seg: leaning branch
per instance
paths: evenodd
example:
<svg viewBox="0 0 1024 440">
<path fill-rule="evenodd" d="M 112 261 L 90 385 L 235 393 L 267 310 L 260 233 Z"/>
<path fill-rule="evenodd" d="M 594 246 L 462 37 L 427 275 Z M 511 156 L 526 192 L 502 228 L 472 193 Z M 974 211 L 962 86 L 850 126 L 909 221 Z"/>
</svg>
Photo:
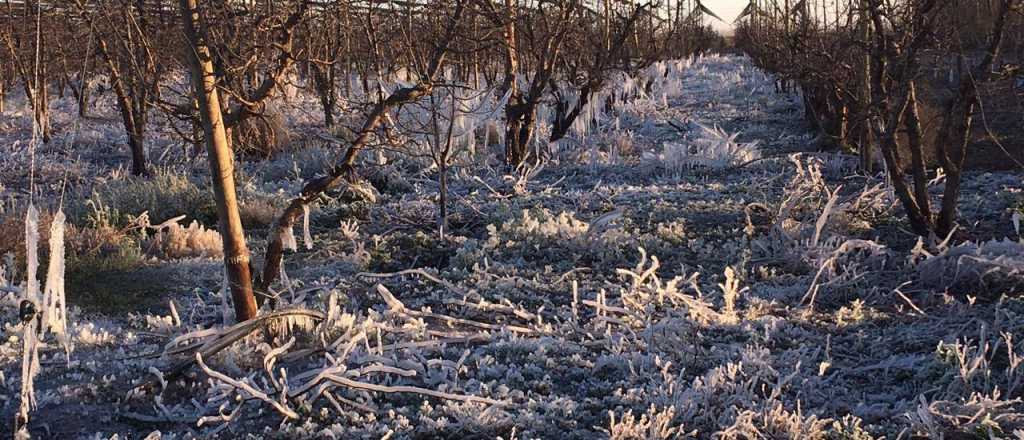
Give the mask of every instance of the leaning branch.
<svg viewBox="0 0 1024 440">
<path fill-rule="evenodd" d="M 298 197 L 294 198 L 275 222 L 269 233 L 267 251 L 261 278 L 257 285 L 258 299 L 265 298 L 270 286 L 279 276 L 283 257 L 285 238 L 292 229 L 296 221 L 304 212 L 306 206 L 310 204 L 320 195 L 343 180 L 353 183 L 357 180 L 355 160 L 359 152 L 363 150 L 369 142 L 373 134 L 385 119 L 389 110 L 395 107 L 418 100 L 433 93 L 435 79 L 449 50 L 450 42 L 454 37 L 464 9 L 463 1 L 459 0 L 448 22 L 443 43 L 436 48 L 427 71 L 422 74 L 418 83 L 411 87 L 403 88 L 377 103 L 359 131 L 358 135 L 341 160 L 340 164 L 331 169 L 327 175 L 312 179 L 305 184 Z"/>
</svg>

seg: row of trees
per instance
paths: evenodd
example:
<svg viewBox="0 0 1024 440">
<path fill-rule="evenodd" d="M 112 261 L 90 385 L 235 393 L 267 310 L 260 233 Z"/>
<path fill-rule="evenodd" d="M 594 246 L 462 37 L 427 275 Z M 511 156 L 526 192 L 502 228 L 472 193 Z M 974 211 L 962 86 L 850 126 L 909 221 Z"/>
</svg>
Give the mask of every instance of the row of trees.
<svg viewBox="0 0 1024 440">
<path fill-rule="evenodd" d="M 501 100 L 505 130 L 503 162 L 512 170 L 544 160 L 535 129 L 541 103 L 555 108 L 549 142 L 565 137 L 576 118 L 614 72 L 632 72 L 656 60 L 679 57 L 701 51 L 716 35 L 703 23 L 711 12 L 697 0 L 638 3 L 607 0 L 591 3 L 578 0 L 288 0 L 284 1 L 144 0 L 7 0 L 0 10 L 0 35 L 8 62 L 0 63 L 0 107 L 8 98 L 7 90 L 19 83 L 44 142 L 52 137 L 48 115 L 50 96 L 74 95 L 81 117 L 89 117 L 95 93 L 112 93 L 124 129 L 135 175 L 148 175 L 146 144 L 154 116 L 165 118 L 184 140 L 206 147 L 216 197 L 228 276 L 238 321 L 254 317 L 258 306 L 253 292 L 267 294 L 277 278 L 292 225 L 323 192 L 344 182 L 356 182 L 359 152 L 388 144 L 396 110 L 447 91 L 455 113 L 457 90 L 492 90 Z M 318 97 L 326 129 L 339 124 L 340 97 L 360 115 L 345 114 L 347 121 L 359 120 L 339 156 L 338 165 L 307 182 L 271 228 L 263 271 L 254 279 L 237 207 L 232 152 L 245 125 L 271 117 L 273 103 L 286 87 L 305 87 Z M 447 158 L 452 142 L 454 120 L 445 128 L 434 112 L 434 124 L 425 126 Z"/>
<path fill-rule="evenodd" d="M 765 0 L 752 0 L 744 12 L 737 33 L 737 43 L 764 68 L 778 74 L 782 81 L 796 83 L 803 92 L 808 119 L 828 142 L 842 149 L 859 152 L 863 171 L 872 172 L 879 154 L 915 233 L 925 237 L 946 237 L 955 228 L 961 179 L 980 102 L 979 87 L 1012 73 L 1024 54 L 1024 31 L 1021 0 Z M 928 191 L 930 159 L 935 161 L 945 173 L 945 186 L 936 211 Z M 924 118 L 926 104 L 937 108 Z"/>
</svg>

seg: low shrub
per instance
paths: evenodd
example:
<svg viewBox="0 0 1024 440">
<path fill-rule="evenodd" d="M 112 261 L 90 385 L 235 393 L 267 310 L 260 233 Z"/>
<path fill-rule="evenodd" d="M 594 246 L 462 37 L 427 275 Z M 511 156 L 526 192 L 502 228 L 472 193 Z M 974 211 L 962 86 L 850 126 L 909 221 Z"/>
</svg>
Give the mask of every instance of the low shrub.
<svg viewBox="0 0 1024 440">
<path fill-rule="evenodd" d="M 87 225 L 95 227 L 105 224 L 120 227 L 131 224 L 134 219 L 146 211 L 154 222 L 161 222 L 185 213 L 205 224 L 215 224 L 217 220 L 216 206 L 213 192 L 196 184 L 186 175 L 158 169 L 151 178 L 139 177 L 131 177 L 103 182 L 95 186 L 91 195 L 81 206 L 75 207 L 75 214 L 72 218 L 85 219 Z"/>
</svg>

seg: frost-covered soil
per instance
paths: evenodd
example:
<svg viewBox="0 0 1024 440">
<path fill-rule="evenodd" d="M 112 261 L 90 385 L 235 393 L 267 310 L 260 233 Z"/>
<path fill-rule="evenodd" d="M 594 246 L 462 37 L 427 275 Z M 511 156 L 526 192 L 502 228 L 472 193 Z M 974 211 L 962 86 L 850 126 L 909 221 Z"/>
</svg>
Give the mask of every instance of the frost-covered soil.
<svg viewBox="0 0 1024 440">
<path fill-rule="evenodd" d="M 665 78 L 649 94 L 602 116 L 605 129 L 579 133 L 587 147 L 562 146 L 551 163 L 525 179 L 501 175 L 479 160 L 453 173 L 449 238 L 436 238 L 436 172 L 399 158 L 368 173 L 381 194 L 373 205 L 339 194 L 311 210 L 313 249 L 303 247 L 286 257 L 287 281 L 280 286 L 280 308 L 306 308 L 326 313 L 326 321 L 292 318 L 237 342 L 175 382 L 163 383 L 162 371 L 193 355 L 180 345 L 224 335 L 217 259 L 152 257 L 133 282 L 146 307 L 115 312 L 72 306 L 69 322 L 74 348 L 69 363 L 53 341 L 45 348 L 30 431 L 39 438 L 505 438 L 971 438 L 1024 438 L 1024 343 L 1024 251 L 1012 219 L 1023 195 L 1020 173 L 972 173 L 961 202 L 964 228 L 947 244 L 916 246 L 883 179 L 854 175 L 856 159 L 814 150 L 814 138 L 803 126 L 798 97 L 775 94 L 771 80 L 740 57 L 712 57 L 657 66 L 651 77 Z M 124 154 L 115 118 L 82 121 L 74 154 L 64 146 L 75 110 L 57 105 L 58 143 L 40 150 L 36 171 L 45 194 L 56 194 L 66 173 L 73 194 L 88 195 L 91 188 L 126 177 L 109 169 Z M 274 207 L 338 153 L 309 141 L 307 148 L 243 166 L 243 193 Z M 21 358 L 16 294 L 7 292 L 2 311 L 6 329 L 0 349 L 2 432 L 17 409 Z M 23 200 L 26 187 L 25 114 L 9 111 L 0 129 L 9 157 L 2 160 L 5 210 Z M 374 385 L 418 387 L 411 392 L 374 392 L 343 385 L 284 398 L 317 378 L 319 372 Z M 289 121 L 297 127 L 314 127 L 313 100 L 300 96 L 290 102 Z M 203 166 L 160 158 L 166 173 L 202 176 Z M 261 390 L 276 406 L 215 377 L 213 371 Z M 249 238 L 255 256 L 261 255 L 264 232 L 257 225 Z M 157 140 L 151 154 L 180 148 L 169 138 Z M 66 290 L 73 306 L 81 293 L 72 282 Z"/>
</svg>

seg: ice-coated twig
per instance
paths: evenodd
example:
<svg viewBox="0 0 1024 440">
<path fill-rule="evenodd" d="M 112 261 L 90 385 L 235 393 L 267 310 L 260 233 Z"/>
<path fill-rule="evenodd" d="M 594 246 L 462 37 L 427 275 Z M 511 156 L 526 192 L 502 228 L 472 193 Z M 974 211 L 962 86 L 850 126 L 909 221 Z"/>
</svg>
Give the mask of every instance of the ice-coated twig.
<svg viewBox="0 0 1024 440">
<path fill-rule="evenodd" d="M 363 412 L 370 413 L 377 413 L 376 409 L 371 407 L 340 396 L 336 396 L 328 390 L 324 390 L 323 394 L 337 411 L 342 414 L 346 412 L 341 407 L 340 402 L 353 407 Z"/>
<path fill-rule="evenodd" d="M 299 419 L 298 414 L 283 404 L 271 398 L 266 394 L 250 385 L 244 382 L 229 377 L 212 369 L 205 364 L 202 358 L 202 354 L 197 352 L 195 356 L 195 362 L 207 375 L 213 378 L 244 392 L 253 398 L 258 399 L 272 406 L 280 413 L 284 416 L 290 419 Z"/>
<path fill-rule="evenodd" d="M 287 387 L 284 380 L 279 380 L 274 377 L 273 368 L 276 363 L 278 356 L 285 352 L 293 346 L 296 340 L 294 336 L 289 339 L 289 341 L 280 347 L 270 349 L 264 357 L 263 364 L 267 376 L 278 390 L 282 390 Z"/>
<path fill-rule="evenodd" d="M 420 268 L 415 269 L 410 269 L 389 273 L 374 273 L 362 272 L 357 274 L 356 277 L 375 278 L 389 278 L 407 275 L 417 275 L 441 285 L 449 290 L 458 294 L 464 297 L 470 295 L 465 290 L 443 279 L 431 274 L 425 270 Z"/>
<path fill-rule="evenodd" d="M 451 400 L 474 403 L 478 403 L 501 406 L 507 405 L 507 402 L 477 396 L 456 394 L 448 393 L 415 386 L 389 386 L 357 381 L 342 376 L 334 375 L 326 375 L 324 379 L 350 388 L 385 393 L 408 393 L 419 394 L 446 400 Z"/>
<path fill-rule="evenodd" d="M 531 334 L 539 333 L 538 330 L 512 325 L 498 325 L 469 320 L 431 312 L 417 311 L 410 310 L 390 292 L 387 288 L 380 284 L 376 284 L 376 289 L 388 305 L 392 312 L 401 313 L 414 317 L 438 319 L 446 322 L 450 324 L 460 324 L 483 329 L 499 331 L 506 330 L 518 333 Z"/>
<path fill-rule="evenodd" d="M 589 238 L 593 235 L 603 232 L 608 229 L 610 224 L 614 221 L 623 217 L 625 210 L 623 207 L 616 207 L 615 209 L 594 219 L 589 224 L 586 233 L 584 234 L 584 238 Z"/>
<path fill-rule="evenodd" d="M 499 304 L 488 302 L 482 298 L 477 302 L 471 302 L 461 299 L 455 299 L 447 298 L 442 300 L 443 304 L 456 305 L 477 309 L 488 312 L 499 312 L 508 313 L 525 320 L 530 321 L 535 321 L 539 319 L 538 315 L 525 310 L 507 305 Z"/>
</svg>

